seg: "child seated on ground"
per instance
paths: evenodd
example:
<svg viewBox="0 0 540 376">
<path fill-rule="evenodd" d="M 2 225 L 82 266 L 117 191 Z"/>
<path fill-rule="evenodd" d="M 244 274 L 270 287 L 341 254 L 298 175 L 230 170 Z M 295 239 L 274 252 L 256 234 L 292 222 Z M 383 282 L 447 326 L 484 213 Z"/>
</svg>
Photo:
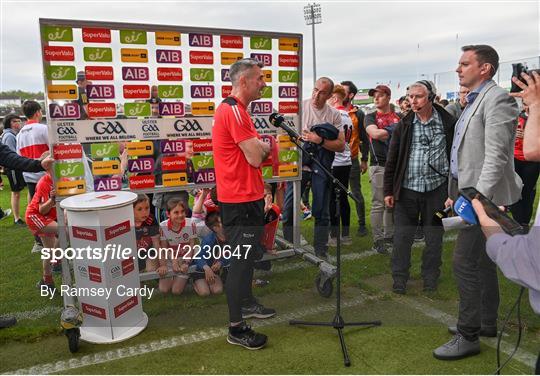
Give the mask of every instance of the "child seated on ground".
<svg viewBox="0 0 540 376">
<path fill-rule="evenodd" d="M 149 197 L 143 193 L 138 195 L 137 199 L 133 204 L 136 237 L 137 243 L 137 250 L 139 271 L 155 271 L 158 266 L 158 261 L 155 254 L 151 254 L 152 259 L 148 257 L 147 250 L 152 247 L 158 252 L 160 245 L 160 237 L 159 226 L 152 215 L 150 213 L 150 202 Z"/>
<path fill-rule="evenodd" d="M 210 189 L 203 189 L 197 197 L 193 207 L 193 219 L 203 216 L 205 225 L 210 231 L 201 236 L 201 250 L 194 262 L 196 266 L 196 270 L 191 275 L 195 292 L 201 296 L 207 296 L 211 294 L 219 294 L 223 292 L 223 286 L 225 275 L 229 265 L 229 259 L 223 257 L 223 252 L 226 242 L 218 208 L 213 202 L 209 202 L 209 197 Z M 207 209 L 205 216 L 203 207 Z"/>
<path fill-rule="evenodd" d="M 53 248 L 58 247 L 58 238 L 57 240 L 58 228 L 55 198 L 56 196 L 50 170 L 48 170 L 46 174 L 40 178 L 37 184 L 35 193 L 30 203 L 27 207 L 25 216 L 26 222 L 33 235 L 39 236 L 45 248 Z M 45 259 L 43 262 L 43 274 L 42 279 L 38 282 L 37 287 L 41 289 L 41 285 L 46 285 L 51 291 L 55 287 L 52 275 L 52 269 L 50 259 Z"/>
<path fill-rule="evenodd" d="M 174 294 L 178 295 L 182 293 L 188 281 L 188 268 L 191 262 L 191 258 L 194 241 L 196 237 L 196 229 L 190 218 L 186 218 L 187 205 L 183 200 L 174 198 L 167 201 L 167 213 L 168 219 L 160 223 L 160 244 L 162 249 L 160 250 L 159 265 L 157 271 L 160 276 L 159 288 L 162 293 L 167 293 L 171 291 Z M 173 277 L 163 277 L 168 273 L 169 267 L 177 274 Z"/>
</svg>

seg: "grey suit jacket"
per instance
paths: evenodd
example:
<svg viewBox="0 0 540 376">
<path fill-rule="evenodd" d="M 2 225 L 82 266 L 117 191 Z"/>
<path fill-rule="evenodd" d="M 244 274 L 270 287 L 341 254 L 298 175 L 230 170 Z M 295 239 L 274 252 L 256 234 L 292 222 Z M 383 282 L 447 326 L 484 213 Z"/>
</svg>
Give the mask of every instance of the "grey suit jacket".
<svg viewBox="0 0 540 376">
<path fill-rule="evenodd" d="M 458 163 L 458 183 L 459 189 L 472 186 L 499 205 L 509 205 L 519 201 L 521 194 L 522 182 L 514 169 L 514 152 L 515 130 L 517 125 L 518 107 L 514 98 L 509 96 L 507 92 L 498 86 L 493 80 L 486 84 L 473 103 L 464 124 L 463 133 L 461 140 L 455 140 L 457 149 Z"/>
</svg>

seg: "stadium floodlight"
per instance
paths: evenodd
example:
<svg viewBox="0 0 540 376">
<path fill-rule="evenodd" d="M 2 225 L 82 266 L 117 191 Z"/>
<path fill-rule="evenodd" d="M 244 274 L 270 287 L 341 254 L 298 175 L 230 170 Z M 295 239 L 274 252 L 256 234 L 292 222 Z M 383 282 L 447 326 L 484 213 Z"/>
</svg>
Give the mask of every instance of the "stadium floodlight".
<svg viewBox="0 0 540 376">
<path fill-rule="evenodd" d="M 316 60 L 315 37 L 315 24 L 322 24 L 322 12 L 320 4 L 312 3 L 314 4 L 309 4 L 304 7 L 304 16 L 307 26 L 312 25 L 312 39 L 313 61 L 313 78 L 315 83 L 317 78 L 316 69 Z"/>
</svg>

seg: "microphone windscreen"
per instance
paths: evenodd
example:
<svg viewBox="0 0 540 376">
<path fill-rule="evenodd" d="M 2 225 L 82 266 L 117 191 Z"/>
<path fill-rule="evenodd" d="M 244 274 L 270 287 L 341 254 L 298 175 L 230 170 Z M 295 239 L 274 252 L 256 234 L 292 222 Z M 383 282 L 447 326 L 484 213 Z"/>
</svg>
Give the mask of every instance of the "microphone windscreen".
<svg viewBox="0 0 540 376">
<path fill-rule="evenodd" d="M 283 116 L 278 113 L 273 113 L 269 116 L 269 120 L 272 125 L 276 127 L 280 127 L 281 124 L 284 120 Z"/>
<path fill-rule="evenodd" d="M 455 201 L 454 206 L 454 212 L 460 216 L 463 220 L 470 224 L 478 225 L 478 221 L 474 210 L 472 206 L 471 202 L 462 196 L 458 196 L 460 197 Z"/>
</svg>

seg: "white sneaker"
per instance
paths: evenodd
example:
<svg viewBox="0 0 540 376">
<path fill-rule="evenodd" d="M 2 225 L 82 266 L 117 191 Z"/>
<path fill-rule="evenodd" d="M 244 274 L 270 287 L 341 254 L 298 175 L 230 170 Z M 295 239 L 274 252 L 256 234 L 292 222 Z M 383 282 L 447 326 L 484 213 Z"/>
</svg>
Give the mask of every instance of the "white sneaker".
<svg viewBox="0 0 540 376">
<path fill-rule="evenodd" d="M 11 209 L 5 209 L 4 211 L 3 209 L 3 214 L 0 218 L 0 220 L 1 220 L 11 215 L 12 211 Z"/>
<path fill-rule="evenodd" d="M 344 245 L 352 245 L 352 238 L 349 236 L 344 236 L 342 237 L 341 238 L 341 244 Z"/>
<path fill-rule="evenodd" d="M 34 242 L 34 244 L 32 248 L 31 253 L 37 253 L 41 252 L 42 248 L 43 250 L 43 245 L 41 245 L 36 242 Z"/>
<path fill-rule="evenodd" d="M 327 243 L 327 246 L 332 247 L 337 247 L 337 238 L 333 237 L 329 237 L 329 239 Z"/>
</svg>

